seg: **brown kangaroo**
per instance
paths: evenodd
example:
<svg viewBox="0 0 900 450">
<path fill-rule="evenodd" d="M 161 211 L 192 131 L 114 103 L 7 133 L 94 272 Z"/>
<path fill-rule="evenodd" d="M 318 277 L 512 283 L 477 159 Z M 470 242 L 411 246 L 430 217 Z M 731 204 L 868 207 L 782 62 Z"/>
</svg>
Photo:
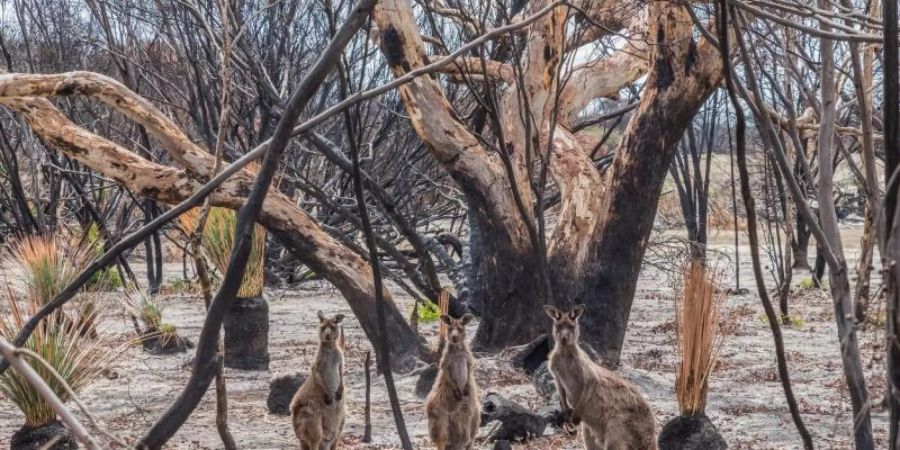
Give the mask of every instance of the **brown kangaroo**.
<svg viewBox="0 0 900 450">
<path fill-rule="evenodd" d="M 466 314 L 459 320 L 446 315 L 439 316 L 441 320 L 448 325 L 447 338 L 441 359 L 436 381 L 426 401 L 426 408 L 431 439 L 438 450 L 469 450 L 474 448 L 474 441 L 480 425 L 480 406 L 479 391 L 474 376 L 474 359 L 466 344 L 465 327 L 473 318 L 471 314 Z"/>
<path fill-rule="evenodd" d="M 553 320 L 554 347 L 549 356 L 549 368 L 554 378 L 560 399 L 563 414 L 569 416 L 576 426 L 580 422 L 585 448 L 589 450 L 656 450 L 656 424 L 654 415 L 648 403 L 631 384 L 614 373 L 594 363 L 580 347 L 578 343 L 580 331 L 578 321 L 584 310 L 584 305 L 578 305 L 570 312 L 564 313 L 552 306 L 546 305 L 544 309 Z"/>
<path fill-rule="evenodd" d="M 340 324 L 344 316 L 339 314 L 329 319 L 318 311 L 320 344 L 308 377 L 292 399 L 291 406 L 292 425 L 303 450 L 335 450 L 345 423 L 345 411 L 343 375 L 343 334 Z"/>
</svg>

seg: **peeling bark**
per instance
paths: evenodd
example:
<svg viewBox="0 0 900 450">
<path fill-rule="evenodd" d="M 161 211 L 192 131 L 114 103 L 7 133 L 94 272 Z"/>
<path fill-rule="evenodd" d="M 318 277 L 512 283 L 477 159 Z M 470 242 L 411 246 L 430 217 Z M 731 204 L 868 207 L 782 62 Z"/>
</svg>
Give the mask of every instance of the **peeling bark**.
<svg viewBox="0 0 900 450">
<path fill-rule="evenodd" d="M 166 203 L 173 204 L 185 199 L 205 181 L 203 177 L 182 170 L 153 163 L 102 137 L 93 134 L 77 126 L 45 99 L 0 97 L 0 103 L 18 112 L 28 123 L 39 137 L 59 151 L 143 196 Z M 270 192 L 266 198 L 260 217 L 260 223 L 311 268 L 334 284 L 343 294 L 367 335 L 373 342 L 377 342 L 374 295 L 371 267 L 367 261 L 326 233 L 309 215 L 280 193 Z M 423 351 L 421 343 L 392 301 L 389 293 L 385 290 L 385 298 L 389 306 L 388 311 L 392 352 L 401 367 Z M 248 171 L 238 173 L 217 189 L 210 197 L 211 205 L 239 209 L 244 203 L 254 180 Z"/>
</svg>

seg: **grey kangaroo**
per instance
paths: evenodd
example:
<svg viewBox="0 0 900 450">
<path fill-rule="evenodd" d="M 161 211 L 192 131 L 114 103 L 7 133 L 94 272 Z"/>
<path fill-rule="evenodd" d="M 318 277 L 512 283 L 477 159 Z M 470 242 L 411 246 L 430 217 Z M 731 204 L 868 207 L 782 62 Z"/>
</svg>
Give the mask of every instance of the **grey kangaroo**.
<svg viewBox="0 0 900 450">
<path fill-rule="evenodd" d="M 614 373 L 593 362 L 579 346 L 579 319 L 584 311 L 584 305 L 579 305 L 565 313 L 552 306 L 546 305 L 544 310 L 553 320 L 554 347 L 549 356 L 549 368 L 555 380 L 563 413 L 568 415 L 576 426 L 580 423 L 585 448 L 589 450 L 656 450 L 656 424 L 654 415 L 648 403 L 632 385 Z"/>
</svg>

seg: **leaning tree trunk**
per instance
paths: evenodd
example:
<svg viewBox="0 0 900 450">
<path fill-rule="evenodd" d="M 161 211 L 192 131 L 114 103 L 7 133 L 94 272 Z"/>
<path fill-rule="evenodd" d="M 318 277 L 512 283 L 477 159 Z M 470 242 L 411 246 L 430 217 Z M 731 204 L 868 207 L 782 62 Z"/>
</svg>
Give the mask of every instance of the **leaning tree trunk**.
<svg viewBox="0 0 900 450">
<path fill-rule="evenodd" d="M 20 114 L 38 137 L 58 151 L 130 189 L 136 194 L 173 205 L 187 198 L 213 173 L 214 157 L 198 147 L 172 122 L 145 100 L 110 78 L 88 71 L 52 75 L 8 74 L 0 79 L 0 103 Z M 370 341 L 375 343 L 378 338 L 371 267 L 367 261 L 326 233 L 313 218 L 280 193 L 272 191 L 265 199 L 259 222 L 313 270 L 331 282 L 344 296 Z M 46 99 L 37 97 L 68 96 L 86 95 L 120 111 L 146 127 L 148 131 L 186 170 L 160 165 L 145 159 L 109 140 L 78 127 Z M 411 367 L 415 358 L 424 351 L 423 345 L 386 292 L 389 331 L 388 336 L 397 370 L 402 371 Z M 237 173 L 209 196 L 211 205 L 238 209 L 242 207 L 253 184 L 254 175 L 245 170 Z"/>
</svg>

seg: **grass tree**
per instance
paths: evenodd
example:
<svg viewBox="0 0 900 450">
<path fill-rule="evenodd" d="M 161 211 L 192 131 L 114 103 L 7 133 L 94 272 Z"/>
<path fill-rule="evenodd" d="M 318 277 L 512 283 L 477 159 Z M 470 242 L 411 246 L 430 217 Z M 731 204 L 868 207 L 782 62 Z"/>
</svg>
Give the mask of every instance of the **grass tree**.
<svg viewBox="0 0 900 450">
<path fill-rule="evenodd" d="M 268 305 L 263 295 L 264 277 L 264 257 L 266 233 L 262 226 L 257 225 L 254 230 L 251 252 L 238 294 L 233 300 L 230 312 L 224 324 L 225 366 L 233 368 L 247 370 L 267 370 L 269 365 L 268 342 Z M 235 241 L 236 215 L 235 211 L 225 208 L 215 207 L 210 210 L 204 227 L 201 244 L 205 254 L 219 273 L 224 274 L 227 268 L 233 245 Z M 195 209 L 181 216 L 181 223 L 187 231 L 196 229 L 200 211 Z"/>
<path fill-rule="evenodd" d="M 27 354 L 33 358 L 29 363 L 61 400 L 67 401 L 105 370 L 116 359 L 110 357 L 110 342 L 92 331 L 97 313 L 91 301 L 81 302 L 74 316 L 58 310 L 45 322 L 45 326 L 38 327 L 23 346 Z M 15 336 L 30 315 L 60 292 L 88 263 L 92 253 L 88 246 L 67 243 L 58 237 L 27 236 L 12 242 L 3 255 L 4 266 L 12 270 L 16 286 L 9 286 L 5 292 L 8 312 L 0 316 L 0 335 L 8 337 Z M 19 408 L 24 417 L 24 424 L 10 439 L 10 449 L 52 448 L 57 449 L 77 449 L 76 441 L 65 427 L 57 420 L 56 413 L 23 376 L 14 370 L 9 370 L 0 375 L 0 392 Z M 42 359 L 45 363 L 35 361 L 34 355 Z"/>
<path fill-rule="evenodd" d="M 710 375 L 714 370 L 722 339 L 720 331 L 720 312 L 724 297 L 722 289 L 717 289 L 716 280 L 717 272 L 699 259 L 693 258 L 685 265 L 682 279 L 676 294 L 676 325 L 675 354 L 677 359 L 676 374 L 676 394 L 680 413 L 662 428 L 659 438 L 659 448 L 663 450 L 698 448 L 724 450 L 728 446 L 705 413 Z"/>
<path fill-rule="evenodd" d="M 29 314 L 33 313 L 39 308 L 50 301 L 65 289 L 91 261 L 94 255 L 94 248 L 93 244 L 75 240 L 69 241 L 57 236 L 30 235 L 13 240 L 8 246 L 1 257 L 3 266 L 10 270 L 12 287 L 28 300 Z M 89 292 L 80 294 L 77 316 L 74 322 L 80 330 L 93 332 L 95 313 L 94 296 Z M 89 290 L 94 291 L 101 287 L 103 280 L 98 280 Z M 62 314 L 57 314 L 54 320 L 59 323 L 65 318 Z"/>
</svg>

